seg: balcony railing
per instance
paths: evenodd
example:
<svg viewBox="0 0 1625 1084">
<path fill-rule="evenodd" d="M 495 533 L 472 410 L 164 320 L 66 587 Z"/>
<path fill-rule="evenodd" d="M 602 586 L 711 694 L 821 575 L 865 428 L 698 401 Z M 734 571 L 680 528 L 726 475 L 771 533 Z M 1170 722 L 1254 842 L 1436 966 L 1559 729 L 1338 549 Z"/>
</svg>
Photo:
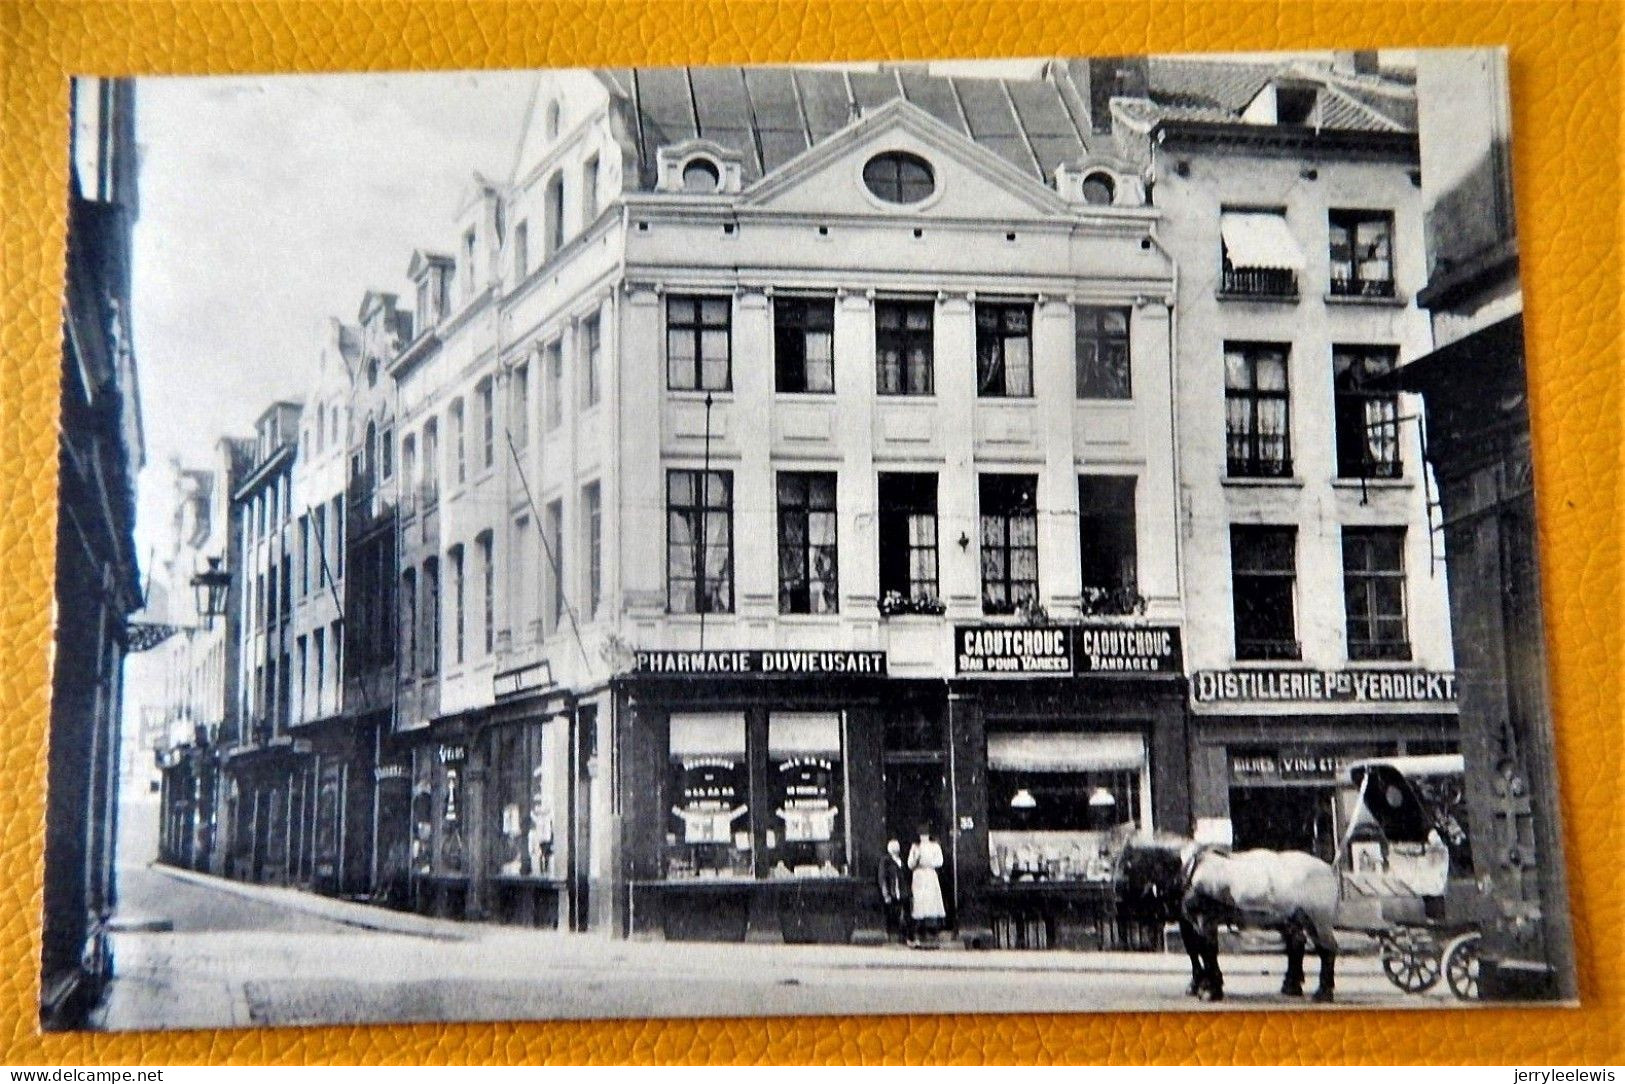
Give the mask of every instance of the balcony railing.
<svg viewBox="0 0 1625 1084">
<path fill-rule="evenodd" d="M 1395 294 L 1395 283 L 1390 279 L 1331 278 L 1330 283 L 1330 294 L 1335 297 L 1366 298 L 1393 298 Z"/>
<path fill-rule="evenodd" d="M 1225 295 L 1270 298 L 1296 298 L 1299 292 L 1296 272 L 1289 269 L 1269 269 L 1224 267 L 1223 272 L 1222 290 Z"/>
<path fill-rule="evenodd" d="M 1349 645 L 1349 657 L 1351 661 L 1409 661 L 1412 656 L 1409 640 L 1369 641 L 1350 640 Z"/>
<path fill-rule="evenodd" d="M 1293 473 L 1293 464 L 1290 456 L 1268 456 L 1250 455 L 1240 456 L 1232 455 L 1227 458 L 1227 475 L 1232 478 L 1291 478 Z"/>
<path fill-rule="evenodd" d="M 1238 639 L 1236 643 L 1236 655 L 1239 660 L 1299 660 L 1302 654 L 1300 642 L 1292 640 L 1256 639 Z"/>
</svg>

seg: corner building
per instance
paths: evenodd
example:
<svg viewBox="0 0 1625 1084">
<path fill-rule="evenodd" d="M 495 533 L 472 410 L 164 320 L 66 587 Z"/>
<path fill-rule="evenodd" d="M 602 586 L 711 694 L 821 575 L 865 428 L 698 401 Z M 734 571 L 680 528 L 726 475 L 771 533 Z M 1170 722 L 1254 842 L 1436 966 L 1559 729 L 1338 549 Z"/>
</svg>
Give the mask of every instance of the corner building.
<svg viewBox="0 0 1625 1084">
<path fill-rule="evenodd" d="M 405 835 L 413 857 L 406 895 L 424 911 L 674 939 L 836 941 L 884 937 L 873 874 L 889 838 L 908 846 L 923 825 L 942 843 L 948 923 L 969 939 L 1023 946 L 1117 946 L 1149 938 L 1113 914 L 1106 882 L 1111 850 L 1132 834 L 1189 823 L 1171 379 L 1174 273 L 1137 171 L 1089 148 L 1079 88 L 1061 67 L 1029 80 L 943 78 L 919 71 L 699 70 L 561 72 L 542 75 L 509 184 L 474 179 L 449 250 L 412 256 L 418 310 L 409 336 L 384 361 L 373 408 L 355 410 L 353 468 L 377 484 L 391 471 L 400 558 L 395 573 L 394 695 L 379 763 L 410 779 L 405 825 L 379 789 L 379 832 Z"/>
</svg>

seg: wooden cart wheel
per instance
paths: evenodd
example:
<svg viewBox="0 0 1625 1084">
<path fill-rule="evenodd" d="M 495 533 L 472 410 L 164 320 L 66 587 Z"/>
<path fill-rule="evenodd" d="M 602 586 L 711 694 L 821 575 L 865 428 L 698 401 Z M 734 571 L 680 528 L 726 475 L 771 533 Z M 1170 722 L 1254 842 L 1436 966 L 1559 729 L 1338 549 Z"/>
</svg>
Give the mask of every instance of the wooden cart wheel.
<svg viewBox="0 0 1625 1084">
<path fill-rule="evenodd" d="M 1394 937 L 1384 938 L 1382 954 L 1382 965 L 1385 974 L 1392 983 L 1407 993 L 1422 993 L 1432 988 L 1441 978 L 1441 955 L 1437 945 L 1429 936 L 1406 932 Z"/>
<path fill-rule="evenodd" d="M 1479 997 L 1480 954 L 1481 933 L 1471 932 L 1457 937 L 1450 942 L 1444 953 L 1444 971 L 1447 984 L 1454 995 L 1460 1000 L 1475 1000 Z"/>
</svg>

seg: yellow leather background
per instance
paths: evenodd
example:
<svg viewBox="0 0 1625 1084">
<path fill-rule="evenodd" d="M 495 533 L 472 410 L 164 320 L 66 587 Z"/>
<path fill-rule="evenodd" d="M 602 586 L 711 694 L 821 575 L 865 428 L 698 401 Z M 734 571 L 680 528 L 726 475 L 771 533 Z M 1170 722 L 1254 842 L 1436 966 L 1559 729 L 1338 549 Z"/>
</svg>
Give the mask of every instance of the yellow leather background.
<svg viewBox="0 0 1625 1084">
<path fill-rule="evenodd" d="M 250 4 L 238 6 L 0 2 L 0 277 L 0 781 L 0 1063 L 711 1061 L 1479 1062 L 1536 1064 L 1625 1061 L 1625 821 L 1622 812 L 1618 477 L 1620 463 L 1620 8 L 1613 3 L 1196 3 L 954 4 L 891 0 L 846 4 Z M 872 1018 L 490 1025 L 43 1037 L 36 1031 L 39 890 L 56 443 L 54 434 L 66 159 L 66 76 L 73 72 L 154 74 L 989 56 L 1509 43 L 1514 81 L 1515 151 L 1551 660 L 1584 1008 L 1577 1010 Z"/>
</svg>

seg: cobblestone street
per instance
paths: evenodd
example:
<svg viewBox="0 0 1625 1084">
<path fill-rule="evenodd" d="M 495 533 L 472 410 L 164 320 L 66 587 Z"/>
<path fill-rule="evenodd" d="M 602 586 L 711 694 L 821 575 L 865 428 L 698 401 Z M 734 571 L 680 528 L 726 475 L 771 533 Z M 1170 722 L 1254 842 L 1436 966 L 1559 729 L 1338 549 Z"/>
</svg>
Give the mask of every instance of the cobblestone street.
<svg viewBox="0 0 1625 1084">
<path fill-rule="evenodd" d="M 1183 956 L 1169 954 L 912 951 L 899 947 L 716 945 L 610 941 L 602 938 L 433 921 L 277 889 L 250 888 L 152 868 L 125 867 L 121 884 L 125 930 L 116 935 L 117 977 L 96 1025 L 107 1030 L 301 1025 L 319 1023 L 615 1017 L 967 1012 L 1179 1011 L 1311 1006 L 1277 995 L 1281 960 L 1275 955 L 1226 956 L 1227 1000 L 1217 1007 L 1200 1006 L 1182 995 L 1188 973 Z M 1342 1007 L 1449 1007 L 1448 995 L 1405 996 L 1389 985 L 1370 956 L 1341 959 L 1338 997 Z M 387 923 L 391 929 L 364 929 L 355 922 Z M 166 918 L 172 930 L 143 928 Z"/>
</svg>

